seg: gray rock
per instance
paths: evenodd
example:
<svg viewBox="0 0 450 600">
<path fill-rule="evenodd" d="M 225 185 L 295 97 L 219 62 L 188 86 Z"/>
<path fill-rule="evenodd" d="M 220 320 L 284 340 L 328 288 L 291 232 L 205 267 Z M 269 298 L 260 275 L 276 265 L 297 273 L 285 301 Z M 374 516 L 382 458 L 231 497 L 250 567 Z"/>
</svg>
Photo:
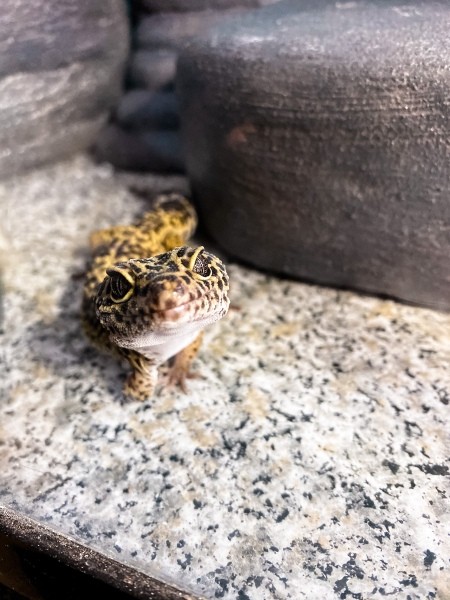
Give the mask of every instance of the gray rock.
<svg viewBox="0 0 450 600">
<path fill-rule="evenodd" d="M 140 89 L 136 89 L 128 92 L 123 96 L 116 110 L 115 118 L 120 125 L 127 129 L 135 130 L 140 129 L 177 129 L 179 125 L 178 105 L 175 93 L 171 92 L 154 92 Z"/>
<path fill-rule="evenodd" d="M 236 7 L 255 8 L 272 4 L 280 0 L 139 0 L 139 3 L 142 8 L 151 12 L 180 12 L 199 11 L 211 9 L 215 9 L 224 10 L 230 8 Z"/>
<path fill-rule="evenodd" d="M 147 48 L 160 47 L 172 48 L 180 50 L 183 46 L 192 36 L 197 35 L 206 31 L 211 27 L 222 22 L 228 18 L 235 18 L 246 13 L 247 10 L 240 8 L 225 10 L 206 10 L 194 12 L 174 13 L 158 13 L 143 17 L 139 22 L 135 34 L 137 46 Z"/>
<path fill-rule="evenodd" d="M 6 176 L 43 163 L 63 158 L 91 144 L 120 93 L 124 64 L 128 50 L 128 23 L 123 4 L 120 0 L 111 0 L 74 3 L 68 0 L 3 0 L 0 9 L 0 176 Z"/>
<path fill-rule="evenodd" d="M 184 171 L 184 161 L 181 140 L 179 132 L 175 131 L 141 132 L 128 132 L 114 124 L 110 124 L 101 132 L 95 145 L 94 152 L 98 160 L 110 162 L 116 167 L 120 169 L 136 171 L 149 171 L 162 173 L 175 172 L 180 173 Z"/>
<path fill-rule="evenodd" d="M 132 54 L 129 70 L 129 81 L 131 86 L 142 87 L 151 90 L 160 90 L 164 88 L 170 88 L 173 84 L 176 71 L 177 53 L 174 51 L 166 49 L 160 49 L 156 50 L 138 50 Z"/>
<path fill-rule="evenodd" d="M 309 1 L 284 2 L 252 13 L 240 21 L 214 29 L 190 43 L 179 64 L 179 87 L 188 171 L 205 225 L 222 246 L 234 255 L 260 267 L 327 284 L 350 287 L 450 310 L 450 202 L 450 93 L 449 62 L 450 4 L 420 1 L 346 2 Z"/>
<path fill-rule="evenodd" d="M 161 194 L 173 193 L 174 192 L 189 196 L 191 192 L 188 177 L 179 174 L 173 175 L 149 173 L 143 173 L 128 171 L 116 171 L 113 176 L 120 184 L 139 196 L 151 200 Z"/>
</svg>

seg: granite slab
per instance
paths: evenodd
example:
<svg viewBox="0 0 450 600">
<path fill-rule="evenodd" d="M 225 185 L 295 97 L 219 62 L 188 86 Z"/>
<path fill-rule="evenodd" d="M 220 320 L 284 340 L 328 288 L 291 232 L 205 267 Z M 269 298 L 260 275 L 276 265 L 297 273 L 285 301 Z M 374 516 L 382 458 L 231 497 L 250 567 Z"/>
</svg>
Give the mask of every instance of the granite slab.
<svg viewBox="0 0 450 600">
<path fill-rule="evenodd" d="M 80 328 L 79 305 L 88 234 L 94 228 L 130 219 L 146 208 L 107 167 L 95 165 L 83 157 L 0 184 L 2 294 L 0 464 L 0 504 L 49 527 L 58 536 L 65 536 L 142 574 L 172 584 L 197 596 L 240 600 L 365 598 L 446 599 L 450 590 L 449 487 L 450 315 L 390 301 L 281 279 L 230 263 L 233 309 L 226 318 L 209 329 L 195 367 L 201 377 L 189 382 L 189 394 L 166 388 L 146 403 L 124 402 L 120 390 L 125 373 L 120 365 L 90 347 Z"/>
</svg>

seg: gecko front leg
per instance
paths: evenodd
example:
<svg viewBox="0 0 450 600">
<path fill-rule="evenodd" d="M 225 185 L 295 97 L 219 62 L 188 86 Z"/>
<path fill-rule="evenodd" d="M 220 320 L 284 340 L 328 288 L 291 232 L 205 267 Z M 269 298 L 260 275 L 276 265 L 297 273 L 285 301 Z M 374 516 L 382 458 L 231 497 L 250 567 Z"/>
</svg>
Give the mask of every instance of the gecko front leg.
<svg viewBox="0 0 450 600">
<path fill-rule="evenodd" d="M 157 385 L 158 375 L 158 369 L 156 364 L 152 360 L 134 352 L 127 355 L 127 358 L 133 370 L 126 380 L 123 390 L 125 396 L 130 397 L 136 400 L 144 401 L 150 398 L 153 394 Z"/>
<path fill-rule="evenodd" d="M 203 332 L 200 332 L 193 342 L 184 348 L 173 357 L 170 362 L 168 377 L 168 385 L 178 385 L 184 393 L 187 393 L 186 379 L 199 377 L 198 375 L 190 371 L 190 367 L 199 350 L 203 336 Z"/>
</svg>

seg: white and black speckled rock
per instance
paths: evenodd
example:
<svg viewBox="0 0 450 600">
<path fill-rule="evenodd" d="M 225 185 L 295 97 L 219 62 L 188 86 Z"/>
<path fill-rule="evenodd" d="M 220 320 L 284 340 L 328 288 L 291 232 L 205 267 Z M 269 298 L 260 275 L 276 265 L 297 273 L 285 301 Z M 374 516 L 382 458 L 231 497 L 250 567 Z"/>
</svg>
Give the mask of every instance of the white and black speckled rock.
<svg viewBox="0 0 450 600">
<path fill-rule="evenodd" d="M 140 171 L 149 171 L 161 173 L 176 172 L 180 173 L 184 171 L 184 155 L 179 131 L 163 130 L 156 130 L 128 131 L 114 124 L 110 124 L 102 130 L 95 144 L 94 153 L 98 160 L 110 162 L 116 167 L 120 169 Z"/>
<path fill-rule="evenodd" d="M 189 382 L 189 394 L 165 389 L 149 402 L 123 404 L 121 397 L 123 367 L 89 347 L 79 325 L 80 277 L 91 229 L 133 219 L 145 206 L 116 181 L 110 169 L 79 160 L 0 185 L 2 213 L 2 263 L 6 328 L 1 343 L 3 373 L 0 379 L 0 503 L 32 517 L 63 534 L 139 570 L 210 598 L 265 600 L 335 600 L 341 598 L 445 599 L 449 589 L 449 489 L 450 315 L 267 276 L 229 264 L 235 310 L 209 330 L 194 368 L 202 377 Z"/>
<path fill-rule="evenodd" d="M 124 66 L 128 50 L 128 25 L 123 2 L 119 0 L 76 2 L 64 0 L 1 0 L 0 12 L 0 176 L 6 176 L 38 164 L 61 159 L 91 144 L 120 93 Z"/>
<path fill-rule="evenodd" d="M 450 3 L 446 2 L 408 1 L 335 2 L 331 0 L 284 1 L 194 38 L 180 58 L 178 78 L 186 146 L 187 166 L 208 229 L 225 250 L 258 266 L 310 280 L 390 295 L 408 301 L 450 310 L 450 202 L 450 93 L 449 62 Z"/>
</svg>

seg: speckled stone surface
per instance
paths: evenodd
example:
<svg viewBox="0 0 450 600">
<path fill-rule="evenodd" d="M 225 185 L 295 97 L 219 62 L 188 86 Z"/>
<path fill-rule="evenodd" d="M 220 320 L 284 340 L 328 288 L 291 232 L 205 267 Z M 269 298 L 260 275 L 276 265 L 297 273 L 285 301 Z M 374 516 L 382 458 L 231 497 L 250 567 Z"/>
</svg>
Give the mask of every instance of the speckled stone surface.
<svg viewBox="0 0 450 600">
<path fill-rule="evenodd" d="M 120 392 L 124 369 L 89 346 L 80 329 L 78 311 L 87 236 L 91 228 L 129 219 L 142 210 L 143 202 L 134 198 L 106 167 L 95 167 L 84 157 L 1 185 L 2 227 L 0 239 L 4 320 L 1 347 L 0 502 L 128 565 L 204 597 L 242 600 L 368 598 L 424 599 L 447 598 L 450 589 L 449 486 L 450 315 L 272 277 L 230 264 L 234 308 L 228 317 L 210 329 L 195 367 L 202 378 L 190 381 L 188 395 L 166 389 L 146 403 L 123 403 Z"/>
</svg>

